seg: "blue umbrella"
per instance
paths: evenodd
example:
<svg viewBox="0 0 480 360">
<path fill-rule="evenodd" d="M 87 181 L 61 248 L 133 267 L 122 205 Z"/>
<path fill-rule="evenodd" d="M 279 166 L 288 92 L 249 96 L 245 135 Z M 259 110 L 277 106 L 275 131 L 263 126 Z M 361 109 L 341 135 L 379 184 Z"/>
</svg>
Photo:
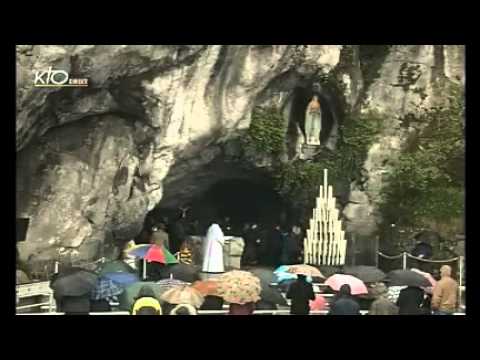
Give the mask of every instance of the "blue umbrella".
<svg viewBox="0 0 480 360">
<path fill-rule="evenodd" d="M 107 273 L 103 274 L 103 277 L 111 280 L 118 285 L 122 286 L 124 287 L 134 283 L 140 281 L 139 277 L 135 274 L 123 272 L 110 272 L 112 273 Z"/>
<path fill-rule="evenodd" d="M 297 279 L 297 275 L 293 273 L 288 272 L 289 266 L 285 265 L 282 265 L 275 270 L 274 273 L 275 274 L 277 279 L 277 283 L 279 283 L 288 280 L 295 280 Z M 307 277 L 307 282 L 312 282 L 312 278 L 311 277 Z"/>
<path fill-rule="evenodd" d="M 97 284 L 91 294 L 91 300 L 99 300 L 111 298 L 115 296 L 119 295 L 125 290 L 121 286 L 116 284 L 115 282 L 108 278 L 100 277 L 97 282 Z"/>
<path fill-rule="evenodd" d="M 129 251 L 128 252 L 129 255 L 141 258 L 144 258 L 146 255 L 151 246 L 150 244 L 146 244 L 144 245 L 140 245 L 135 248 Z"/>
</svg>

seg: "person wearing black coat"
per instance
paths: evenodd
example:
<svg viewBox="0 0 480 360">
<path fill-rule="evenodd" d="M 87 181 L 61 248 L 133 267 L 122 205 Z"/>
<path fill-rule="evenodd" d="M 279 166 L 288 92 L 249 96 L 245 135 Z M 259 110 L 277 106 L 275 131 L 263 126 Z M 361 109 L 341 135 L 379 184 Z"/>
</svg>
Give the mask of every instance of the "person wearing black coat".
<svg viewBox="0 0 480 360">
<path fill-rule="evenodd" d="M 243 237 L 245 243 L 245 247 L 243 252 L 241 262 L 242 260 L 242 265 L 251 265 L 257 263 L 257 246 L 258 248 L 257 240 L 259 237 L 258 228 L 256 224 L 247 227 L 244 232 Z"/>
<path fill-rule="evenodd" d="M 100 299 L 102 300 L 90 300 L 90 311 L 93 312 L 110 312 L 112 311 L 109 300 L 104 299 Z"/>
<path fill-rule="evenodd" d="M 201 307 L 200 306 L 200 310 L 222 310 L 224 302 L 223 298 L 217 296 L 213 296 L 209 295 L 207 296 L 206 296 L 204 301 Z"/>
<path fill-rule="evenodd" d="M 340 287 L 339 292 L 336 298 L 330 306 L 329 315 L 360 315 L 360 307 L 356 300 L 355 300 L 351 294 L 351 287 L 347 284 L 345 284 Z"/>
<path fill-rule="evenodd" d="M 57 306 L 57 311 L 66 313 L 64 315 L 88 315 L 91 310 L 90 293 L 82 296 L 69 296 L 57 297 L 55 298 Z"/>
<path fill-rule="evenodd" d="M 422 307 L 422 305 L 424 302 L 424 291 L 417 287 L 413 287 L 409 286 L 401 291 L 397 301 L 397 305 L 399 308 L 399 315 L 428 315 L 428 310 Z"/>
<path fill-rule="evenodd" d="M 267 246 L 268 250 L 266 259 L 267 261 L 267 265 L 275 267 L 275 268 L 281 265 L 282 246 L 284 241 L 283 242 L 283 237 L 280 226 L 276 225 L 274 229 L 271 232 L 268 237 Z"/>
<path fill-rule="evenodd" d="M 177 253 L 180 250 L 181 246 L 185 241 L 187 237 L 186 230 L 186 226 L 184 217 L 183 212 L 179 214 L 176 220 L 173 221 L 168 227 L 168 232 L 170 244 L 170 252 L 173 254 Z"/>
<path fill-rule="evenodd" d="M 290 315 L 308 315 L 310 312 L 310 308 L 309 301 L 315 299 L 315 296 L 312 285 L 306 281 L 306 276 L 299 274 L 297 281 L 296 281 L 290 285 L 286 297 L 291 300 L 291 304 Z"/>
</svg>

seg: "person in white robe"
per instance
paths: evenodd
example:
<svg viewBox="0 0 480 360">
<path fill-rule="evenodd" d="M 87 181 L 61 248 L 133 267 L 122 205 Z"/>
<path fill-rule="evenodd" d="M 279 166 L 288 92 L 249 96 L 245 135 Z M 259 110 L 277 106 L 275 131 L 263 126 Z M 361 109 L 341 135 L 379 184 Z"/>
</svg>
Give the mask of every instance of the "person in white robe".
<svg viewBox="0 0 480 360">
<path fill-rule="evenodd" d="M 225 271 L 224 266 L 224 260 L 223 249 L 225 242 L 224 235 L 219 225 L 214 222 L 208 229 L 206 237 L 204 241 L 203 261 L 202 272 L 213 273 L 222 273 Z"/>
</svg>

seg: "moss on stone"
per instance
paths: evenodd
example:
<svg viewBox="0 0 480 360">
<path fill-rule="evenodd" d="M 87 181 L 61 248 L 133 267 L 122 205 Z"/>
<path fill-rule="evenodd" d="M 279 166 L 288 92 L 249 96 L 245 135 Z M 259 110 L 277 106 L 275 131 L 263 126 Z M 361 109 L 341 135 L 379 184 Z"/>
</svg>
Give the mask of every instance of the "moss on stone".
<svg viewBox="0 0 480 360">
<path fill-rule="evenodd" d="M 416 116 L 410 115 L 414 121 L 422 124 L 422 128 L 413 136 L 385 179 L 386 186 L 382 189 L 382 201 L 380 208 L 386 223 L 394 222 L 403 226 L 414 227 L 426 226 L 430 222 L 448 222 L 452 219 L 462 217 L 464 210 L 464 183 L 462 167 L 458 167 L 457 163 L 464 164 L 464 126 L 463 119 L 464 113 L 463 94 L 459 88 L 449 87 L 445 97 L 444 106 L 427 108 Z"/>
<path fill-rule="evenodd" d="M 274 107 L 257 107 L 252 111 L 251 123 L 246 135 L 242 140 L 242 144 L 246 152 L 249 153 L 253 152 L 260 155 L 272 155 L 277 156 L 281 154 L 285 147 L 285 142 L 286 126 L 280 110 Z"/>
</svg>

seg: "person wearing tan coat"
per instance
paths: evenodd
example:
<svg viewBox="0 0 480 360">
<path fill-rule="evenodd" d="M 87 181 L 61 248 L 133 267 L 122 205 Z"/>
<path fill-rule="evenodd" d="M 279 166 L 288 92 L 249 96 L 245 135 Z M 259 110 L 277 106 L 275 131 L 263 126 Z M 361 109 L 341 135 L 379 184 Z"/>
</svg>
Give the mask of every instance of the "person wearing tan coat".
<svg viewBox="0 0 480 360">
<path fill-rule="evenodd" d="M 454 313 L 457 305 L 458 284 L 451 276 L 451 267 L 447 265 L 443 265 L 440 269 L 441 276 L 441 280 L 437 282 L 437 283 L 433 290 L 433 294 L 431 303 L 431 307 L 435 315 L 450 315 Z"/>
</svg>

